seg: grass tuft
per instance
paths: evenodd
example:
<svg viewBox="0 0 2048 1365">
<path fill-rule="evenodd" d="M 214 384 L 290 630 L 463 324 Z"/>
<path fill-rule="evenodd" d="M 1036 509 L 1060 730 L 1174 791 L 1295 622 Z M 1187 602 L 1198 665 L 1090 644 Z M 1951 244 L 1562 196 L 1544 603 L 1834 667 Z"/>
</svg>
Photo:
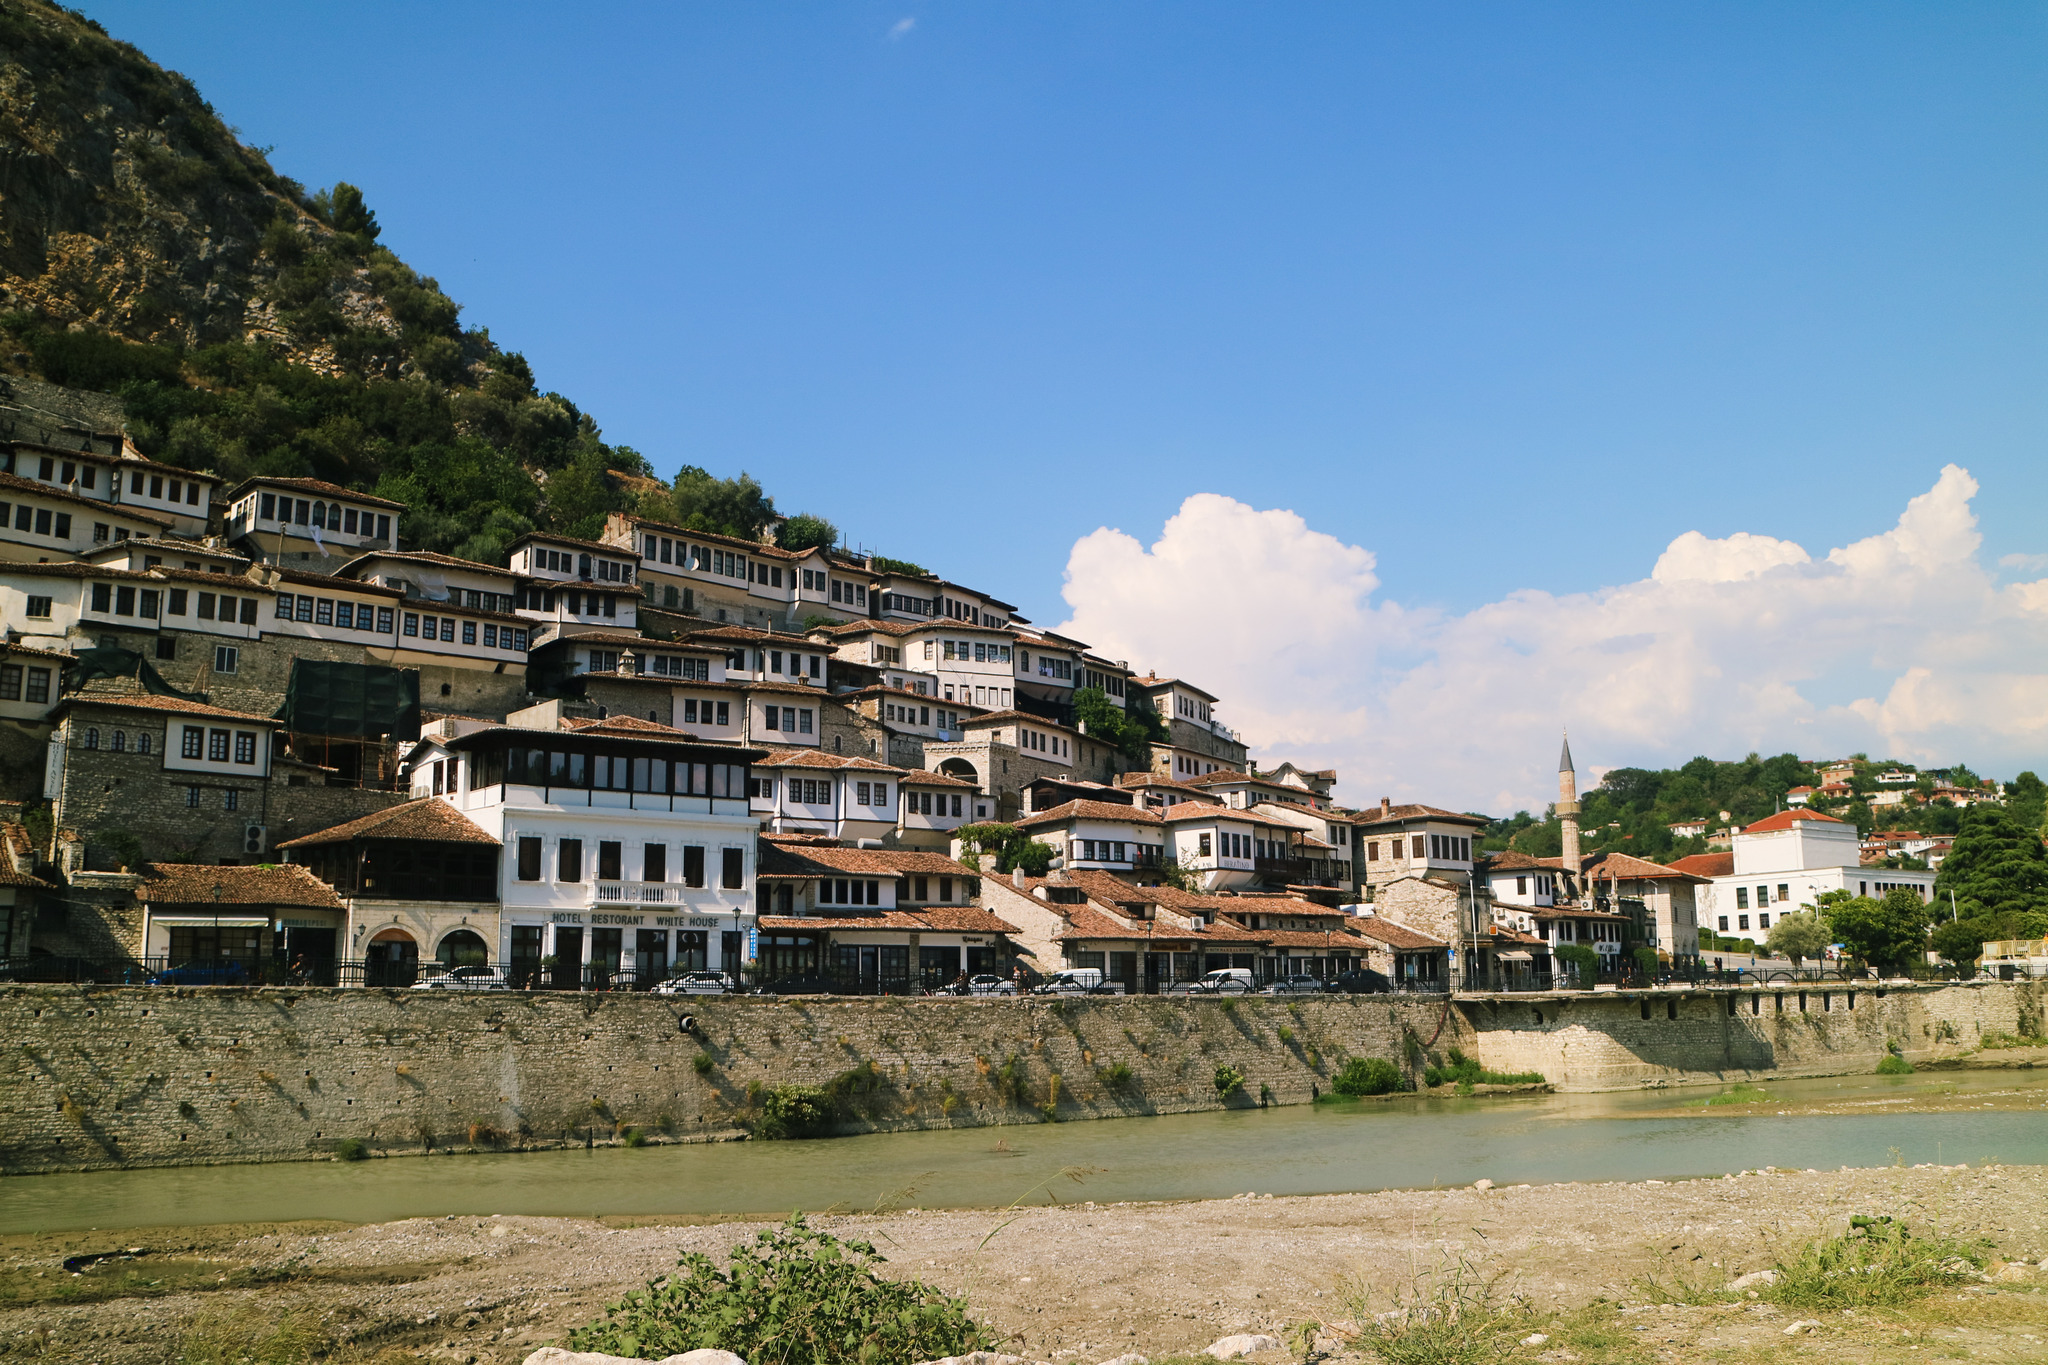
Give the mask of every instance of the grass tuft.
<svg viewBox="0 0 2048 1365">
<path fill-rule="evenodd" d="M 1963 1244 L 1949 1240 L 1916 1237 L 1894 1218 L 1855 1216 L 1847 1233 L 1810 1242 L 1791 1258 L 1777 1263 L 1777 1280 L 1763 1295 L 1781 1306 L 1804 1309 L 1891 1306 L 1910 1302 L 1939 1289 L 1975 1280 L 1982 1258 Z"/>
</svg>

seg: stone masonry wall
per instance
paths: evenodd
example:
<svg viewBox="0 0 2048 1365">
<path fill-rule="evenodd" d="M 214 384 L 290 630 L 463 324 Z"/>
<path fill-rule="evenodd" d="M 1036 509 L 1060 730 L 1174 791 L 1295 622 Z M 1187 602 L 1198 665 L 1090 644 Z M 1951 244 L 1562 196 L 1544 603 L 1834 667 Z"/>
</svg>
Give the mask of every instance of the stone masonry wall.
<svg viewBox="0 0 2048 1365">
<path fill-rule="evenodd" d="M 1245 1090 L 1228 1102 L 1255 1105 L 1264 1086 L 1277 1102 L 1305 1102 L 1350 1055 L 1400 1057 L 1404 1027 L 1430 1039 L 1445 1022 L 1437 1050 L 1467 1036 L 1439 1002 L 1390 1002 L 1387 997 L 1223 1001 L 1149 998 L 1040 1001 L 663 999 L 630 994 L 482 994 L 356 990 L 0 987 L 0 1025 L 16 1041 L 13 1064 L 0 1071 L 0 1172 L 318 1158 L 349 1137 L 394 1154 L 450 1145 L 560 1146 L 612 1140 L 625 1126 L 680 1138 L 730 1135 L 751 1125 L 762 1086 L 843 1082 L 843 1132 L 1040 1122 L 1049 1102 L 1063 1120 L 1218 1108 L 1213 1074 L 1220 1063 L 1241 1068 Z M 698 1035 L 678 1031 L 683 1013 L 695 1016 Z"/>
<path fill-rule="evenodd" d="M 1411 1067 L 1461 1046 L 1495 1069 L 1537 1069 L 1568 1090 L 1871 1068 L 1891 1038 L 1922 1059 L 1971 1046 L 1983 1033 L 2040 1027 L 2044 985 L 1990 983 L 1858 993 L 1855 1010 L 1778 1014 L 1728 1016 L 1727 999 L 1746 1011 L 1748 993 L 1653 993 L 1647 1022 L 1639 999 L 1612 995 L 1457 1002 L 1380 996 L 1226 1000 L 1146 997 L 1043 1000 L 664 999 L 624 994 L 481 994 L 356 990 L 0 987 L 0 1027 L 15 1041 L 12 1066 L 0 1069 L 0 1173 L 124 1166 L 322 1158 L 347 1138 L 393 1154 L 439 1146 L 534 1147 L 612 1140 L 630 1126 L 681 1140 L 742 1133 L 758 1117 L 762 1088 L 795 1082 L 839 1088 L 841 1132 L 1040 1122 L 1048 1104 L 1062 1120 L 1214 1109 L 1214 1070 L 1225 1063 L 1243 1071 L 1245 1090 L 1227 1103 L 1304 1102 L 1352 1055 L 1394 1058 Z"/>
<path fill-rule="evenodd" d="M 1986 1035 L 2039 1033 L 2048 983 L 1977 983 L 1952 986 L 1843 990 L 1836 982 L 1823 989 L 1657 991 L 1506 997 L 1458 1005 L 1477 1036 L 1479 1060 L 1492 1071 L 1540 1071 L 1563 1089 L 1598 1090 L 1668 1082 L 1827 1074 L 1872 1070 L 1894 1043 L 1910 1061 L 1931 1061 L 1976 1047 Z"/>
</svg>

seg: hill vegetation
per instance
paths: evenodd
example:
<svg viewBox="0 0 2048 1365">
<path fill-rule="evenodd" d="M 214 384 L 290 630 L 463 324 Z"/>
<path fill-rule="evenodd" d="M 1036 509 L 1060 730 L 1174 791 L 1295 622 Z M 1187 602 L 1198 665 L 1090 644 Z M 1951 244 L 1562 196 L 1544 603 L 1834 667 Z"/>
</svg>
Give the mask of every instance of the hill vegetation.
<svg viewBox="0 0 2048 1365">
<path fill-rule="evenodd" d="M 610 511 L 625 510 L 691 528 L 753 539 L 777 517 L 771 497 L 747 474 L 724 479 L 689 464 L 664 483 L 638 451 L 606 442 L 596 421 L 564 395 L 541 388 L 528 362 L 462 321 L 460 305 L 380 242 L 381 224 L 359 190 L 345 182 L 315 194 L 271 167 L 262 149 L 245 146 L 186 78 L 161 68 L 90 20 L 42 0 L 0 1 L 0 371 L 119 396 L 136 446 L 153 458 L 237 481 L 254 474 L 315 477 L 410 504 L 399 533 L 408 546 L 498 562 L 511 539 L 533 528 L 592 538 Z M 832 544 L 837 529 L 812 516 L 801 527 L 807 544 Z"/>
</svg>

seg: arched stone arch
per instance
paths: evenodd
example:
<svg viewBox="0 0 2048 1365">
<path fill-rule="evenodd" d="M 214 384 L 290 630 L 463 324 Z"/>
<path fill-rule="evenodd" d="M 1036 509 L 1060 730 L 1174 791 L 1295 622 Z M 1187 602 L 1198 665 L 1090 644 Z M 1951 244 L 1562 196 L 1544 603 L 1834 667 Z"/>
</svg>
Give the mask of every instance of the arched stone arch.
<svg viewBox="0 0 2048 1365">
<path fill-rule="evenodd" d="M 486 940 L 474 930 L 466 927 L 457 927 L 443 935 L 436 947 L 436 958 L 446 967 L 486 963 L 489 957 L 489 946 Z"/>
</svg>

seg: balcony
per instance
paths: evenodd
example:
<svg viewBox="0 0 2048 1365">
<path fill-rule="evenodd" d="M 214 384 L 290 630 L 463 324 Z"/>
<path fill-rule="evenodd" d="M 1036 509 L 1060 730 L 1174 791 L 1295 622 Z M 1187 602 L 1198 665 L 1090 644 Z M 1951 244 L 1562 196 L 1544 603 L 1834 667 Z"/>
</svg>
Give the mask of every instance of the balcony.
<svg viewBox="0 0 2048 1365">
<path fill-rule="evenodd" d="M 1255 870 L 1262 875 L 1277 875 L 1299 882 L 1314 874 L 1318 866 L 1307 859 L 1258 857 L 1254 861 Z"/>
<path fill-rule="evenodd" d="M 686 903 L 689 891 L 700 891 L 704 888 L 691 888 L 679 882 L 615 881 L 600 880 L 592 883 L 589 901 L 590 905 L 678 905 Z"/>
</svg>

